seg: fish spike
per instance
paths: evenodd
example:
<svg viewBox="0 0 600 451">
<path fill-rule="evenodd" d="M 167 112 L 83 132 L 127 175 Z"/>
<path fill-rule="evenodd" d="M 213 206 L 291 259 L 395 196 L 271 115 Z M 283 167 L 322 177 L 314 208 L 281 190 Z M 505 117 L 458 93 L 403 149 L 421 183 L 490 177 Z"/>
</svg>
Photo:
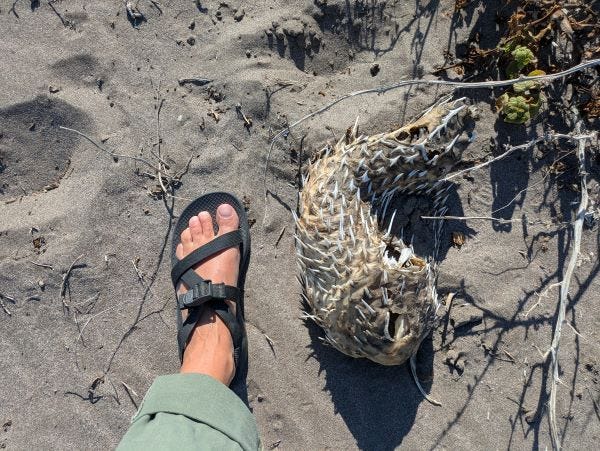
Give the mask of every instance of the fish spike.
<svg viewBox="0 0 600 451">
<path fill-rule="evenodd" d="M 385 239 L 389 238 L 391 236 L 391 232 L 394 221 L 397 212 L 396 208 L 393 213 L 389 224 L 388 229 L 384 236 Z"/>
<path fill-rule="evenodd" d="M 459 135 L 456 135 L 450 143 L 446 146 L 445 151 L 445 152 L 449 152 L 453 147 L 456 143 L 459 138 Z"/>
<path fill-rule="evenodd" d="M 388 296 L 387 289 L 386 287 L 381 287 L 382 295 L 382 302 L 384 306 L 390 305 L 389 304 L 389 300 Z"/>
<path fill-rule="evenodd" d="M 350 178 L 349 184 L 348 187 L 350 192 L 354 192 L 355 190 L 355 185 L 354 178 Z"/>
<path fill-rule="evenodd" d="M 355 236 L 353 230 L 353 226 L 352 226 L 348 228 L 348 231 L 350 235 L 351 239 L 353 243 L 353 245 L 356 245 L 356 241 Z M 351 253 L 349 251 L 349 255 L 351 258 Z M 352 259 L 350 258 L 349 258 L 350 261 Z M 352 218 L 351 215 L 350 218 Z"/>
<path fill-rule="evenodd" d="M 352 130 L 352 136 L 355 140 L 358 136 L 359 122 L 359 117 L 357 116 L 353 127 Z"/>
<path fill-rule="evenodd" d="M 364 299 L 361 299 L 361 301 L 362 303 L 369 312 L 369 313 L 373 315 L 377 313 L 376 312 Z"/>
<path fill-rule="evenodd" d="M 383 330 L 385 338 L 390 341 L 394 341 L 394 339 L 390 336 L 389 332 L 390 312 L 388 311 L 386 311 L 385 321 Z"/>
<path fill-rule="evenodd" d="M 360 308 L 356 305 L 355 304 L 355 308 L 356 310 L 364 321 L 367 321 L 367 319 L 366 317 Z"/>
</svg>

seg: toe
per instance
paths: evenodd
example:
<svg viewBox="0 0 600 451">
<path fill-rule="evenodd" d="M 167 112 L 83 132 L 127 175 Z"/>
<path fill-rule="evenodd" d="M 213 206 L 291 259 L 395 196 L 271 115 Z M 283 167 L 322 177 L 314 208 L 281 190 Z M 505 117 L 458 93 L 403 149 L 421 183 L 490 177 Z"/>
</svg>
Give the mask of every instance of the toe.
<svg viewBox="0 0 600 451">
<path fill-rule="evenodd" d="M 235 210 L 231 205 L 227 204 L 221 204 L 217 210 L 217 223 L 219 227 L 219 235 L 228 232 L 235 230 L 239 227 L 239 218 Z"/>
<path fill-rule="evenodd" d="M 199 216 L 192 216 L 189 221 L 189 228 L 191 233 L 192 241 L 195 243 L 201 241 L 202 237 L 203 229 L 203 227 L 198 217 Z"/>
<path fill-rule="evenodd" d="M 189 228 L 186 228 L 181 234 L 181 243 L 184 248 L 184 252 L 186 247 L 192 244 L 192 237 L 191 232 Z"/>
<path fill-rule="evenodd" d="M 210 240 L 214 238 L 214 231 L 212 219 L 211 215 L 207 211 L 203 211 L 198 214 L 198 219 L 202 226 L 202 231 L 203 237 L 205 242 Z"/>
<path fill-rule="evenodd" d="M 176 248 L 176 256 L 178 259 L 182 259 L 184 256 L 184 252 L 183 245 L 180 243 L 179 243 Z"/>
</svg>

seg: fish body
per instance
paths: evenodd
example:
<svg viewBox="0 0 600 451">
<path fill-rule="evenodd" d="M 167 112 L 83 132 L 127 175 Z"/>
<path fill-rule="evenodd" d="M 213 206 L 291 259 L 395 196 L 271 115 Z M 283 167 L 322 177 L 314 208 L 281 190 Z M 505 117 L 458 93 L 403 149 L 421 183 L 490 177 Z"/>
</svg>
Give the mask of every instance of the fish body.
<svg viewBox="0 0 600 451">
<path fill-rule="evenodd" d="M 418 194 L 430 197 L 433 202 L 433 213 L 444 213 L 444 198 L 446 185 L 439 180 L 452 168 L 459 152 L 457 144 L 468 142 L 464 138 L 465 118 L 471 111 L 463 99 L 451 100 L 448 96 L 424 112 L 417 120 L 394 131 L 370 136 L 358 134 L 358 125 L 351 128 L 335 146 L 326 147 L 318 158 L 308 165 L 303 180 L 296 223 L 296 251 L 305 298 L 311 310 L 307 315 L 323 328 L 326 342 L 349 356 L 369 359 L 382 365 L 400 365 L 415 354 L 421 342 L 431 330 L 439 305 L 436 287 L 437 266 L 434 257 L 427 259 L 416 254 L 412 245 L 392 233 L 393 224 L 402 214 L 401 209 L 391 210 L 393 196 Z M 439 227 L 435 234 L 435 249 L 439 243 Z"/>
</svg>

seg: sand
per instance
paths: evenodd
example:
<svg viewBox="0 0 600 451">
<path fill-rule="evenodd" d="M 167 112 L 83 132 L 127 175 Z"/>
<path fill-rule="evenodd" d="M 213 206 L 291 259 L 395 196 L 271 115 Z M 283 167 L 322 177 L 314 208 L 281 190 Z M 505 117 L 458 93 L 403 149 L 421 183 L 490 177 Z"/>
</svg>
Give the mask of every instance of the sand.
<svg viewBox="0 0 600 451">
<path fill-rule="evenodd" d="M 569 230 L 556 222 L 568 221 L 579 193 L 558 188 L 551 178 L 542 178 L 553 157 L 536 149 L 516 154 L 458 180 L 450 195 L 450 215 L 487 216 L 517 198 L 497 215 L 518 220 L 524 215 L 534 224 L 451 221 L 446 226 L 440 269 L 439 293 L 457 292 L 451 307 L 418 355 L 419 374 L 428 392 L 444 405 L 438 408 L 421 399 L 406 367 L 385 367 L 347 357 L 320 343 L 321 329 L 301 319 L 303 308 L 296 276 L 291 209 L 295 209 L 298 164 L 329 141 L 340 138 L 358 115 L 363 131 L 382 132 L 411 118 L 448 90 L 422 87 L 352 99 L 299 127 L 274 149 L 266 183 L 272 195 L 264 199 L 263 172 L 271 137 L 288 123 L 348 92 L 430 74 L 473 26 L 488 26 L 493 34 L 493 11 L 474 8 L 457 17 L 450 1 L 387 2 L 299 1 L 201 2 L 200 8 L 190 1 L 138 2 L 146 21 L 131 24 L 121 1 L 57 1 L 52 4 L 20 0 L 10 12 L 11 1 L 0 5 L 0 292 L 4 306 L 0 315 L 0 446 L 9 449 L 104 449 L 116 446 L 155 376 L 178 371 L 169 254 L 171 228 L 188 201 L 207 191 L 226 190 L 246 199 L 252 220 L 252 259 L 246 286 L 246 304 L 251 364 L 248 378 L 250 401 L 266 449 L 535 449 L 550 446 L 546 405 L 548 366 L 539 355 L 549 347 L 557 304 L 557 283 L 565 269 L 570 241 Z M 560 352 L 561 374 L 556 412 L 565 448 L 593 449 L 600 436 L 600 388 L 598 227 L 585 229 L 571 294 Z M 489 142 L 521 144 L 536 133 L 536 127 L 512 127 L 497 121 L 488 92 L 478 92 L 477 138 L 463 157 L 468 165 L 483 160 L 499 148 Z M 184 173 L 173 197 L 162 200 L 145 164 L 121 157 L 117 161 L 79 135 L 58 126 L 80 130 L 111 152 L 154 161 L 159 138 L 162 157 L 174 173 Z M 590 194 L 595 203 L 599 200 L 597 160 L 592 160 Z M 451 232 L 465 232 L 467 242 L 459 249 L 450 245 Z M 177 82 L 190 76 L 212 80 L 203 86 Z"/>
</svg>

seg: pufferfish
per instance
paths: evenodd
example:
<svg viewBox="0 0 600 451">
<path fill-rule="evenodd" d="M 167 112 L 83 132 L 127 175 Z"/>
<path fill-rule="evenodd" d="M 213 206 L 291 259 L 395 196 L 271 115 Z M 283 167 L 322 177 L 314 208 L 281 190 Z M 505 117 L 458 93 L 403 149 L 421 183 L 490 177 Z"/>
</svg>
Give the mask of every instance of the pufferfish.
<svg viewBox="0 0 600 451">
<path fill-rule="evenodd" d="M 392 199 L 408 195 L 425 195 L 433 201 L 433 214 L 442 215 L 446 212 L 447 189 L 450 185 L 442 180 L 459 159 L 462 151 L 474 135 L 470 132 L 474 110 L 464 98 L 452 100 L 448 95 L 428 109 L 414 121 L 394 131 L 369 136 L 358 133 L 358 121 L 336 145 L 325 147 L 304 172 L 296 216 L 296 251 L 305 298 L 311 311 L 306 314 L 325 331 L 324 340 L 343 353 L 356 358 L 366 358 L 383 365 L 399 365 L 410 359 L 414 377 L 414 357 L 422 341 L 431 331 L 440 302 L 436 290 L 437 267 L 434 255 L 427 259 L 416 254 L 411 244 L 392 233 L 393 224 L 403 209 L 392 210 Z M 436 221 L 433 249 L 438 249 L 441 221 Z"/>
</svg>

